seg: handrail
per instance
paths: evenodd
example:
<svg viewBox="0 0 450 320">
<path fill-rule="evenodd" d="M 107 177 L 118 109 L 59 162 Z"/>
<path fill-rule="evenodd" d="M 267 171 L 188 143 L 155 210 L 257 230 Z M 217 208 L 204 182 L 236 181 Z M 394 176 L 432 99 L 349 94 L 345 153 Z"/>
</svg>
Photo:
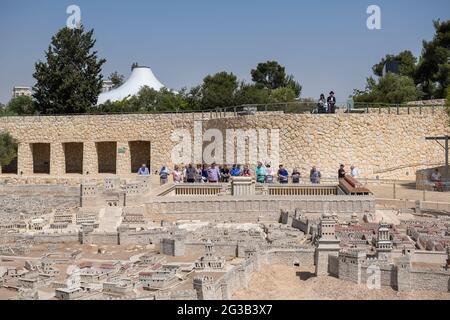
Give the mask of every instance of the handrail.
<svg viewBox="0 0 450 320">
<path fill-rule="evenodd" d="M 226 117 L 227 112 L 235 116 L 245 114 L 251 114 L 254 112 L 272 112 L 295 113 L 315 113 L 317 108 L 317 102 L 313 101 L 292 101 L 294 102 L 259 104 L 248 104 L 225 107 L 217 107 L 200 110 L 169 110 L 159 111 L 139 110 L 128 112 L 124 111 L 104 112 L 68 113 L 41 114 L 27 115 L 18 115 L 5 113 L 0 111 L 0 118 L 17 117 L 33 117 L 86 116 L 119 115 L 130 115 L 163 114 L 173 115 L 182 114 L 197 114 L 202 115 L 202 120 L 205 115 L 209 115 L 210 119 L 217 118 L 221 118 L 223 113 Z M 355 102 L 354 107 L 350 110 L 365 110 L 367 114 L 369 109 L 409 109 L 413 108 L 426 109 L 444 108 L 444 105 L 436 104 L 411 104 L 373 103 L 367 103 Z M 338 109 L 350 111 L 346 102 L 338 102 L 336 105 Z"/>
</svg>

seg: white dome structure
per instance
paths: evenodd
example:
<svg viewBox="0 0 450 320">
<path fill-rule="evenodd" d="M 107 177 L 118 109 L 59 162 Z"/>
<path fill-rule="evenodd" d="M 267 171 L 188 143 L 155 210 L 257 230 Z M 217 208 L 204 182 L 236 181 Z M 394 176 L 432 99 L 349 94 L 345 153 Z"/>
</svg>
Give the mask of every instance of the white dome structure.
<svg viewBox="0 0 450 320">
<path fill-rule="evenodd" d="M 131 96 L 137 95 L 140 90 L 145 86 L 153 89 L 158 91 L 165 87 L 155 76 L 152 71 L 149 67 L 142 66 L 134 67 L 130 76 L 125 83 L 124 83 L 119 87 L 103 93 L 99 94 L 97 105 L 102 104 L 110 100 L 111 102 L 120 101 Z"/>
</svg>

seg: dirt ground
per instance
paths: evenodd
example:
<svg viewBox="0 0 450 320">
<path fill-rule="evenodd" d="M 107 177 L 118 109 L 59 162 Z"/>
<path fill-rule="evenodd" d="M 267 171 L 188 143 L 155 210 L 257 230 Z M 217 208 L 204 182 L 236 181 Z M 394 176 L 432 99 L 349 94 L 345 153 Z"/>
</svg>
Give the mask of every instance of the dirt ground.
<svg viewBox="0 0 450 320">
<path fill-rule="evenodd" d="M 370 290 L 363 285 L 359 285 L 332 277 L 314 277 L 314 267 L 291 267 L 279 265 L 267 265 L 262 268 L 260 272 L 254 274 L 249 284 L 248 288 L 240 290 L 233 295 L 233 299 L 242 300 L 342 300 L 407 300 L 411 299 L 428 300 L 450 300 L 450 293 L 424 292 L 398 292 L 389 288 L 384 288 L 376 290 Z"/>
</svg>

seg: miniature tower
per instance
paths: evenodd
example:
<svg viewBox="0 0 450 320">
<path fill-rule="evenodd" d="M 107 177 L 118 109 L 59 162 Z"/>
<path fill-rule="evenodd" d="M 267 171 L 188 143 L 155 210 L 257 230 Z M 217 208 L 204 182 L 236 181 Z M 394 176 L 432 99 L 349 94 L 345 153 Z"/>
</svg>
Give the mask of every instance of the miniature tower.
<svg viewBox="0 0 450 320">
<path fill-rule="evenodd" d="M 319 238 L 316 244 L 315 255 L 315 276 L 328 275 L 328 259 L 329 255 L 338 256 L 340 248 L 340 240 L 336 237 L 335 230 L 336 223 L 332 216 L 324 212 L 319 225 Z"/>
<path fill-rule="evenodd" d="M 376 243 L 376 247 L 378 255 L 383 254 L 387 254 L 391 252 L 393 244 L 391 240 L 390 241 L 389 229 L 389 225 L 381 221 L 378 230 L 378 238 Z"/>
<path fill-rule="evenodd" d="M 197 293 L 197 296 L 198 300 L 214 300 L 215 298 L 213 286 L 213 279 L 211 276 L 207 276 L 203 275 L 204 276 L 199 276 L 194 278 L 193 281 L 193 286 Z"/>
<path fill-rule="evenodd" d="M 397 267 L 397 289 L 399 292 L 406 291 L 410 291 L 411 289 L 411 258 L 410 254 L 405 251 L 407 250 L 404 250 L 401 257 L 397 258 L 396 269 Z"/>
<path fill-rule="evenodd" d="M 255 182 L 252 177 L 233 177 L 231 181 L 232 195 L 235 196 L 247 196 L 254 195 L 255 193 Z"/>
<path fill-rule="evenodd" d="M 351 222 L 350 220 L 351 225 L 357 225 L 359 223 L 359 219 L 357 214 L 354 211 L 351 216 Z"/>
</svg>

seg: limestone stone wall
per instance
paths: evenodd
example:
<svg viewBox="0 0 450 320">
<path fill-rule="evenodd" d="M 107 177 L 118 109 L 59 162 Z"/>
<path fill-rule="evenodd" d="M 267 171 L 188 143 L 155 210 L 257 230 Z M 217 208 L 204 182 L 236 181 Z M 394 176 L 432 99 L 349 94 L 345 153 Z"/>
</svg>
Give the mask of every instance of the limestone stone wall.
<svg viewBox="0 0 450 320">
<path fill-rule="evenodd" d="M 315 115 L 301 114 L 257 115 L 231 119 L 225 122 L 218 120 L 210 120 L 205 129 L 219 127 L 225 136 L 226 129 L 279 129 L 279 148 L 280 162 L 290 169 L 298 167 L 305 175 L 314 164 L 321 170 L 322 176 L 335 177 L 340 163 L 347 164 L 347 171 L 352 164 L 359 169 L 360 176 L 368 178 L 393 179 L 415 179 L 415 174 L 417 170 L 443 164 L 444 160 L 444 154 L 442 148 L 432 141 L 426 141 L 424 137 L 450 134 L 449 119 L 443 108 L 436 108 L 434 113 L 429 112 L 406 114 L 383 113 L 357 114 Z M 227 141 L 225 148 L 230 145 Z"/>
<path fill-rule="evenodd" d="M 0 131 L 9 131 L 18 141 L 18 172 L 24 176 L 33 176 L 33 143 L 50 143 L 50 175 L 59 176 L 65 174 L 65 161 L 63 143 L 83 143 L 83 174 L 95 175 L 98 171 L 97 142 L 116 142 L 116 172 L 121 175 L 132 173 L 132 159 L 136 159 L 133 164 L 133 171 L 143 159 L 143 155 L 131 156 L 130 141 L 150 141 L 150 149 L 151 171 L 157 170 L 164 164 L 172 167 L 172 152 L 178 142 L 171 139 L 172 133 L 177 129 L 186 131 L 194 142 L 194 148 L 199 148 L 202 144 L 194 134 L 194 124 L 203 128 L 203 133 L 208 129 L 218 129 L 226 137 L 227 129 L 262 130 L 279 129 L 279 149 L 280 161 L 290 170 L 296 166 L 305 174 L 314 165 L 318 166 L 324 176 L 335 177 L 339 164 L 354 165 L 359 168 L 361 177 L 374 178 L 390 178 L 413 179 L 417 170 L 442 165 L 444 160 L 442 148 L 432 141 L 425 141 L 425 137 L 450 134 L 449 119 L 442 107 L 436 107 L 433 112 L 428 108 L 423 108 L 422 113 L 414 112 L 406 113 L 404 108 L 400 114 L 375 111 L 367 114 L 337 114 L 333 115 L 283 114 L 258 113 L 254 115 L 196 121 L 200 118 L 194 114 L 124 115 L 51 116 L 45 117 L 0 117 Z M 223 150 L 224 155 L 232 146 L 231 140 L 225 140 Z M 250 141 L 254 142 L 255 135 L 250 131 Z M 266 142 L 256 140 L 257 145 Z M 267 142 L 271 149 L 273 143 Z"/>
</svg>

